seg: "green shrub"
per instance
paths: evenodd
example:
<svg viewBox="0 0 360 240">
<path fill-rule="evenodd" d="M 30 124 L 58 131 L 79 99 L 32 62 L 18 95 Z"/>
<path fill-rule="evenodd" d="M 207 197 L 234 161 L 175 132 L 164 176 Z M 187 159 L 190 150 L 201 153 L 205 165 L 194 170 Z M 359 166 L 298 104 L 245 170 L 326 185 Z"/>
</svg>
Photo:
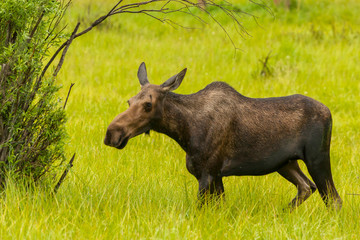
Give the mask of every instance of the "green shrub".
<svg viewBox="0 0 360 240">
<path fill-rule="evenodd" d="M 40 180 L 45 175 L 53 170 L 55 166 L 61 164 L 64 159 L 64 140 L 66 136 L 64 124 L 66 120 L 64 111 L 56 94 L 59 88 L 54 84 L 55 74 L 42 74 L 44 67 L 44 63 L 52 47 L 57 46 L 64 36 L 57 30 L 57 26 L 66 8 L 61 2 L 50 0 L 5 0 L 0 3 L 0 137 L 0 185 L 4 185 L 7 175 L 12 173 L 12 177 L 18 178 L 29 177 L 36 182 Z"/>
</svg>

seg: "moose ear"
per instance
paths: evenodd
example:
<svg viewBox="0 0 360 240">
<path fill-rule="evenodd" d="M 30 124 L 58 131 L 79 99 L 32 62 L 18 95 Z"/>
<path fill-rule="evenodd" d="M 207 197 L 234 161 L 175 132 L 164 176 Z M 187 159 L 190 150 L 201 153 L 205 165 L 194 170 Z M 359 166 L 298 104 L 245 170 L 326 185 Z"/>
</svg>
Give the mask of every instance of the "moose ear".
<svg viewBox="0 0 360 240">
<path fill-rule="evenodd" d="M 147 84 L 149 84 L 149 79 L 148 81 L 146 67 L 144 62 L 142 62 L 139 67 L 137 75 L 140 83 L 142 87 L 143 86 Z"/>
<path fill-rule="evenodd" d="M 186 73 L 187 69 L 188 68 L 185 68 L 179 73 L 173 76 L 167 80 L 167 81 L 160 85 L 164 90 L 168 91 L 172 91 L 177 89 L 180 85 Z"/>
</svg>

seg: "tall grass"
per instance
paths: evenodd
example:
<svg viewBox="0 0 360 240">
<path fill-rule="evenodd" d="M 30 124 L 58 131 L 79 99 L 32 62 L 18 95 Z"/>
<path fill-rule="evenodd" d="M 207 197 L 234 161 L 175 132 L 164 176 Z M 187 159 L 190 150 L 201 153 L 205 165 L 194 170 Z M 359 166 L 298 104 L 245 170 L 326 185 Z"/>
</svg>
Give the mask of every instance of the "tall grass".
<svg viewBox="0 0 360 240">
<path fill-rule="evenodd" d="M 76 40 L 70 49 L 59 79 L 64 86 L 61 93 L 64 97 L 71 82 L 76 82 L 67 106 L 68 128 L 71 140 L 66 147 L 70 157 L 73 152 L 77 153 L 73 168 L 56 196 L 52 197 L 47 189 L 34 188 L 30 191 L 24 186 L 9 183 L 0 201 L 0 239 L 242 239 L 357 239 L 360 231 L 360 223 L 359 110 L 360 70 L 359 66 L 360 28 L 360 3 L 355 0 L 298 1 L 298 6 L 290 11 L 282 8 L 273 8 L 273 15 L 247 1 L 235 0 L 238 7 L 259 17 L 257 25 L 250 17 L 244 16 L 244 24 L 251 35 L 244 38 L 237 36 L 231 23 L 223 22 L 240 50 L 236 51 L 227 37 L 216 24 L 212 23 L 200 29 L 175 29 L 140 15 L 121 15 L 112 19 L 99 28 Z M 196 200 L 197 180 L 187 172 L 185 165 L 185 153 L 175 142 L 166 136 L 151 132 L 150 136 L 139 136 L 131 140 L 126 148 L 122 151 L 107 147 L 103 143 L 106 127 L 115 116 L 127 108 L 126 100 L 137 93 L 140 89 L 136 74 L 138 66 L 142 61 L 146 61 L 150 82 L 158 84 L 187 66 L 188 72 L 182 84 L 176 92 L 186 94 L 196 92 L 214 80 L 227 82 L 244 95 L 251 97 L 269 97 L 300 93 L 319 100 L 331 108 L 334 120 L 331 157 L 333 175 L 336 186 L 344 201 L 343 208 L 339 213 L 328 211 L 317 192 L 295 211 L 291 213 L 282 210 L 296 194 L 296 188 L 276 173 L 259 177 L 229 177 L 224 179 L 226 198 L 225 202 L 198 209 Z M 71 24 L 80 19 L 86 22 L 107 11 L 114 2 L 109 0 L 95 3 L 87 0 L 74 1 L 66 20 Z M 270 52 L 269 65 L 271 75 L 261 76 L 261 62 Z M 192 19 L 181 16 L 174 16 L 189 25 L 198 24 Z"/>
</svg>

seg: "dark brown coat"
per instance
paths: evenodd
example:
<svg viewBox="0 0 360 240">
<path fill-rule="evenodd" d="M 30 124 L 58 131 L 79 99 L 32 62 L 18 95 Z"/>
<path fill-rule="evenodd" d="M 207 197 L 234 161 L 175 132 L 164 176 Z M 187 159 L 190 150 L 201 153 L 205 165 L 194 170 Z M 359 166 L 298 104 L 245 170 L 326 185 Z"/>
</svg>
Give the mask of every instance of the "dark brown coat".
<svg viewBox="0 0 360 240">
<path fill-rule="evenodd" d="M 222 82 L 213 82 L 200 91 L 190 95 L 181 95 L 170 92 L 180 86 L 187 70 L 185 69 L 159 86 L 150 84 L 147 78 L 145 64 L 141 63 L 138 74 L 142 88 L 139 94 L 129 100 L 129 108 L 115 118 L 108 128 L 104 142 L 107 145 L 121 149 L 126 146 L 129 139 L 139 134 L 153 130 L 167 135 L 177 141 L 187 154 L 186 159 L 186 165 L 189 172 L 195 176 L 199 183 L 199 198 L 203 200 L 205 196 L 220 195 L 224 192 L 222 177 L 234 175 L 262 175 L 274 172 L 278 172 L 298 188 L 298 193 L 291 203 L 291 207 L 296 207 L 304 201 L 318 188 L 321 195 L 326 204 L 340 209 L 342 201 L 335 188 L 331 173 L 329 152 L 330 147 L 332 120 L 330 111 L 325 105 L 311 98 L 300 95 L 272 98 L 249 98 L 242 95 L 227 84 Z M 305 176 L 298 166 L 297 159 L 303 159 L 316 185 Z M 328 199 L 332 200 L 330 205 Z"/>
</svg>

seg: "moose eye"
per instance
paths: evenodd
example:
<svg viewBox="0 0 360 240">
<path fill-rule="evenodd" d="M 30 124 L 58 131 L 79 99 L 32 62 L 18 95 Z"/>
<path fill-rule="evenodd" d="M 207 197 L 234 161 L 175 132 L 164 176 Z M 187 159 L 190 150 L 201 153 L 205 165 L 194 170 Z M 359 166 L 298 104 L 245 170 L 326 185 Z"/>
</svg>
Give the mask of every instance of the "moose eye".
<svg viewBox="0 0 360 240">
<path fill-rule="evenodd" d="M 151 111 L 152 105 L 152 103 L 151 102 L 147 102 L 145 103 L 144 104 L 144 108 L 146 112 L 147 112 Z"/>
</svg>

